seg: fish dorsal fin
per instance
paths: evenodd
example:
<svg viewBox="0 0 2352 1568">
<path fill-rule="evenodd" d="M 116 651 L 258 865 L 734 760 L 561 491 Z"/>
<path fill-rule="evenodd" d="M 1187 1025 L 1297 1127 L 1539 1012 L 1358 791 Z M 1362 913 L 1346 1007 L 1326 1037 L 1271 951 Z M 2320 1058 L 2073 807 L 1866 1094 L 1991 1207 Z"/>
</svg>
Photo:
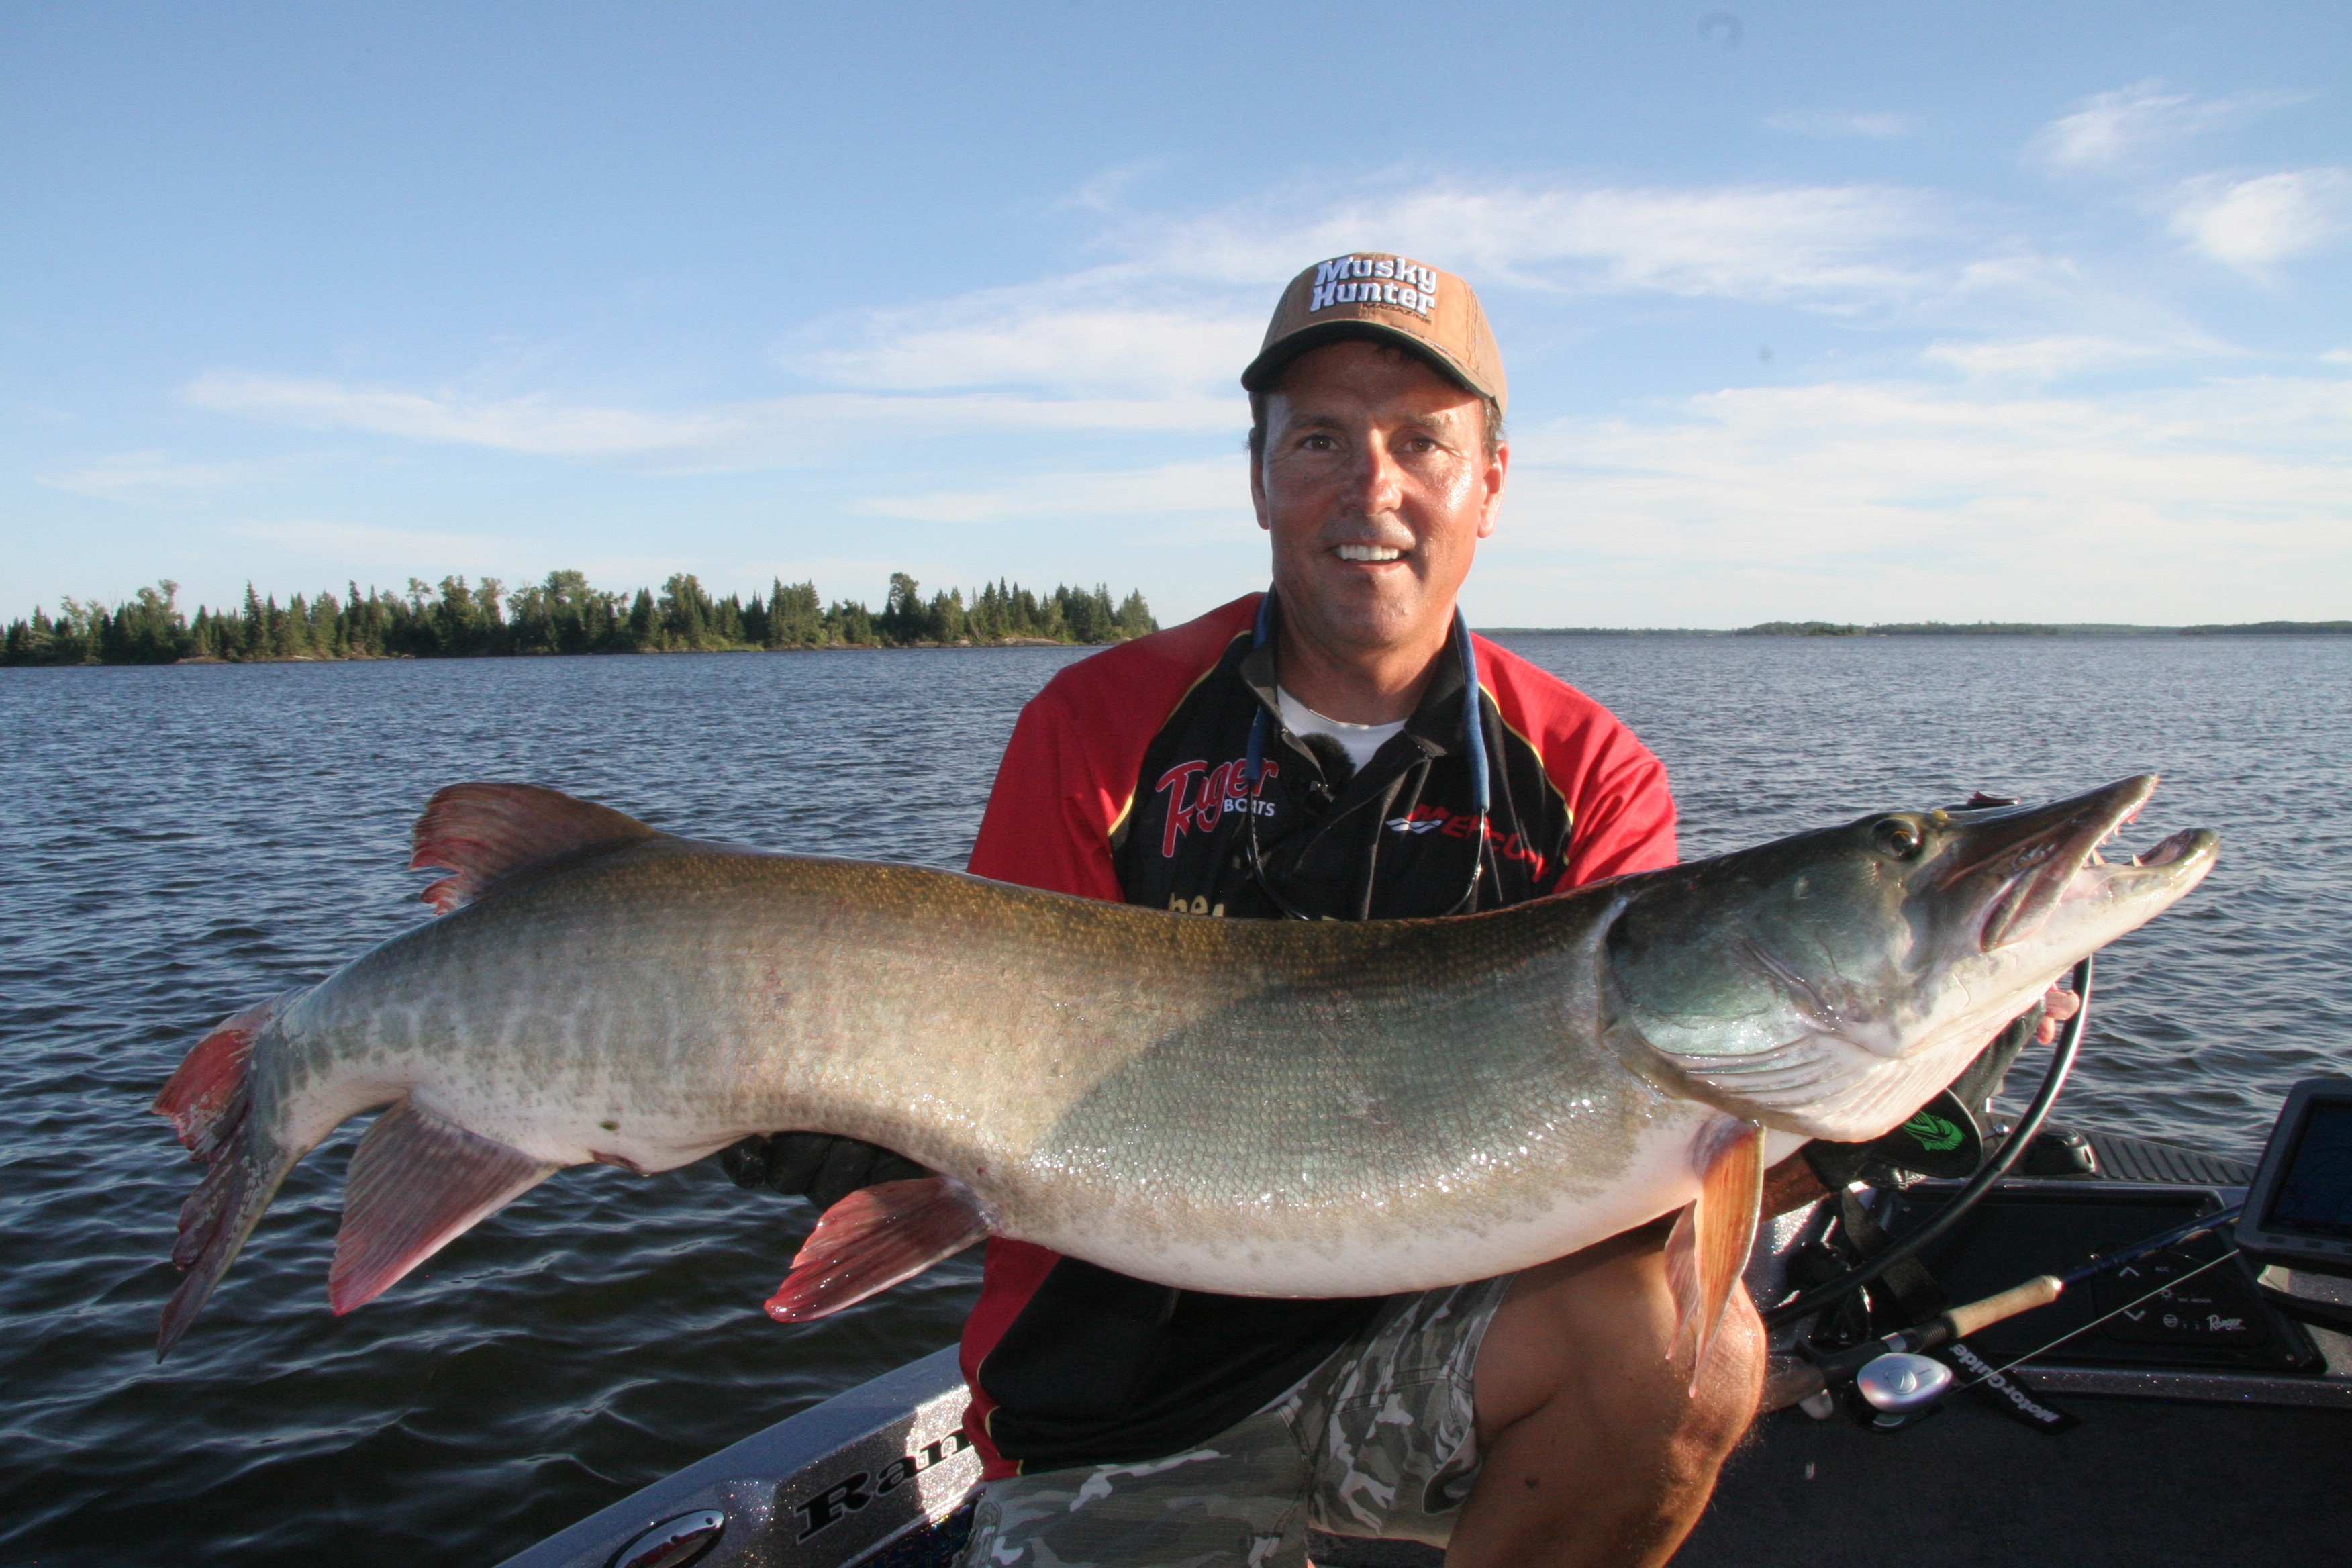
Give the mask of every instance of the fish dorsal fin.
<svg viewBox="0 0 2352 1568">
<path fill-rule="evenodd" d="M 764 1308 L 772 1320 L 786 1322 L 808 1321 L 841 1310 L 909 1279 L 987 1236 L 992 1226 L 988 1212 L 970 1188 L 950 1177 L 935 1176 L 881 1184 L 855 1192 L 827 1209 L 794 1257 L 792 1269 Z"/>
<path fill-rule="evenodd" d="M 1696 1141 L 1691 1154 L 1701 1179 L 1700 1195 L 1677 1219 L 1666 1246 L 1665 1264 L 1677 1310 L 1675 1354 L 1687 1342 L 1693 1347 L 1692 1382 L 1695 1386 L 1716 1339 L 1729 1298 L 1746 1267 L 1758 1225 L 1761 1201 L 1763 1131 L 1759 1125 L 1725 1116 L 1717 1118 Z"/>
<path fill-rule="evenodd" d="M 559 1169 L 404 1100 L 380 1115 L 354 1150 L 346 1175 L 344 1209 L 330 1274 L 330 1304 L 339 1316 L 372 1300 L 450 1240 Z"/>
<path fill-rule="evenodd" d="M 414 828 L 411 869 L 442 868 L 455 874 L 427 887 L 419 897 L 445 915 L 478 899 L 492 887 L 515 876 L 580 856 L 622 848 L 656 836 L 656 830 L 623 814 L 544 787 L 520 784 L 469 783 L 436 791 Z"/>
</svg>

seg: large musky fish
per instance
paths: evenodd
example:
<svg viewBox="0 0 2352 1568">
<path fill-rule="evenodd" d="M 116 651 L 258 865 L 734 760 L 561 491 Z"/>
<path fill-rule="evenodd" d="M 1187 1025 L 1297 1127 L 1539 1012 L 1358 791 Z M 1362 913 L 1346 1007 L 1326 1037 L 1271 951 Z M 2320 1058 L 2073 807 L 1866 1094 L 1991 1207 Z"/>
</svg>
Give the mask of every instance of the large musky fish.
<svg viewBox="0 0 2352 1568">
<path fill-rule="evenodd" d="M 1490 1277 L 1555 1258 L 1682 1207 L 1668 1261 L 1700 1352 L 1751 1240 L 1762 1167 L 1808 1137 L 1866 1140 L 1898 1125 L 2077 959 L 2168 907 L 2211 868 L 2216 835 L 2184 831 L 2123 864 L 2096 853 L 2156 787 L 2145 775 L 2042 808 L 1892 813 L 1485 915 L 1367 923 L 1237 921 L 1084 900 L 929 869 L 756 852 L 665 835 L 617 813 L 527 784 L 463 784 L 437 794 L 416 826 L 415 865 L 453 872 L 424 893 L 443 917 L 375 947 L 320 983 L 232 1016 L 196 1046 L 155 1103 L 210 1172 L 183 1209 L 173 1261 L 188 1272 L 163 1312 L 161 1348 L 181 1336 L 297 1162 L 348 1117 L 387 1105 L 352 1153 L 329 1291 L 338 1313 L 371 1300 L 469 1226 L 565 1166 L 593 1162 L 665 1171 L 760 1131 L 824 1130 L 889 1146 L 939 1174 L 860 1192 L 827 1212 L 768 1310 L 786 1321 L 823 1315 L 907 1278 L 989 1233 L 1022 1238 L 1146 1279 L 1202 1290 L 1271 1296 L 1370 1296 Z"/>
</svg>

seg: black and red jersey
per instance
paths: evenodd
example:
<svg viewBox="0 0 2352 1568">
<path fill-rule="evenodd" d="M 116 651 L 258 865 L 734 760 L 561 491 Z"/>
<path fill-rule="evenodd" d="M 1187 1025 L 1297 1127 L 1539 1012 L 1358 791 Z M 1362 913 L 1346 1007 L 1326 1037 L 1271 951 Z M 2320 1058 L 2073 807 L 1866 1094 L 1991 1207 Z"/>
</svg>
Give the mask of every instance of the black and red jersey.
<svg viewBox="0 0 2352 1568">
<path fill-rule="evenodd" d="M 1602 706 L 1498 647 L 1474 637 L 1491 807 L 1481 820 L 1466 749 L 1464 663 L 1451 647 L 1413 714 L 1362 768 L 1290 733 L 1278 716 L 1272 640 L 1255 637 L 1262 595 L 1249 595 L 1183 626 L 1107 650 L 1065 668 L 1024 710 L 1006 751 L 969 866 L 975 875 L 1089 897 L 1231 917 L 1403 918 L 1512 904 L 1601 878 L 1674 863 L 1675 813 L 1662 764 Z M 1223 1297 L 1150 1285 L 1022 1242 L 991 1242 L 982 1294 L 963 1331 L 962 1367 L 972 1394 L 966 1426 L 992 1475 L 1158 1457 L 1197 1443 L 1261 1407 L 1315 1367 L 1378 1309 L 1377 1300 L 1287 1300 Z M 1262 712 L 1262 763 L 1251 778 L 1249 741 Z"/>
</svg>

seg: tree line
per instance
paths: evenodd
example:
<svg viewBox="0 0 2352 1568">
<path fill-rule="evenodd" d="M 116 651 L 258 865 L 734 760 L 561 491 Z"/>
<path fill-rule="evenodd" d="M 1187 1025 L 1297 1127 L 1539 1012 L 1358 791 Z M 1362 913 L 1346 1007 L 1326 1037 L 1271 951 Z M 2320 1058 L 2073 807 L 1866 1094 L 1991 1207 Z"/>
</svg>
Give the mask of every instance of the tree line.
<svg viewBox="0 0 2352 1568">
<path fill-rule="evenodd" d="M 641 587 L 633 594 L 598 590 L 578 571 L 555 571 L 541 583 L 510 591 L 498 579 L 446 576 L 437 587 L 411 577 L 404 595 L 349 584 L 346 595 L 295 595 L 284 605 L 247 586 L 243 605 L 182 614 L 175 583 L 165 580 L 113 606 L 68 598 L 55 617 L 41 609 L 7 626 L 0 665 L 147 664 L 193 660 L 242 661 L 944 646 L 990 646 L 1027 642 L 1094 645 L 1125 640 L 1158 629 L 1139 590 L 1115 605 L 1106 586 L 1034 591 L 1001 580 L 968 595 L 951 588 L 924 597 L 915 578 L 898 572 L 879 612 L 850 599 L 823 605 L 814 583 L 773 583 L 769 595 L 713 597 L 690 573 L 672 575 L 658 593 Z"/>
</svg>

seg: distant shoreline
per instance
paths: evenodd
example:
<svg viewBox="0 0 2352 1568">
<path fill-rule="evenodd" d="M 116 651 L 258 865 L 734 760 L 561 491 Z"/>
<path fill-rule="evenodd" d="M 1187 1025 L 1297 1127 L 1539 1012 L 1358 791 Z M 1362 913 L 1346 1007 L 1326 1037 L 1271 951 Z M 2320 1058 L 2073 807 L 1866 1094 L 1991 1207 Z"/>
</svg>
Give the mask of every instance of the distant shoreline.
<svg viewBox="0 0 2352 1568">
<path fill-rule="evenodd" d="M 2166 626 L 2097 623 L 1895 623 L 1867 625 L 1813 622 L 1773 622 L 1738 628 L 1558 626 L 1505 626 L 1475 628 L 1484 636 L 1729 637 L 2146 637 L 2224 636 L 2316 636 L 2352 635 L 2352 620 L 2276 621 Z"/>
<path fill-rule="evenodd" d="M 692 574 L 674 574 L 658 593 L 595 590 L 577 570 L 560 570 L 511 593 L 499 578 L 445 577 L 437 587 L 412 577 L 404 595 L 348 583 L 346 595 L 295 595 L 283 606 L 247 585 L 242 608 L 199 608 L 192 620 L 177 607 L 177 584 L 166 579 L 116 605 L 64 600 L 55 619 L 40 608 L 0 631 L 0 666 L 156 665 L 184 663 L 268 663 L 788 650 L 856 647 L 1099 646 L 1150 634 L 1159 626 L 1139 590 L 1115 603 L 1106 584 L 1035 592 L 1003 579 L 971 591 L 938 590 L 926 600 L 911 575 L 894 572 L 885 605 L 877 613 L 857 600 L 824 605 L 813 582 L 772 584 L 769 595 L 713 597 Z"/>
</svg>

